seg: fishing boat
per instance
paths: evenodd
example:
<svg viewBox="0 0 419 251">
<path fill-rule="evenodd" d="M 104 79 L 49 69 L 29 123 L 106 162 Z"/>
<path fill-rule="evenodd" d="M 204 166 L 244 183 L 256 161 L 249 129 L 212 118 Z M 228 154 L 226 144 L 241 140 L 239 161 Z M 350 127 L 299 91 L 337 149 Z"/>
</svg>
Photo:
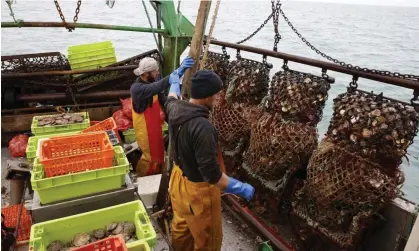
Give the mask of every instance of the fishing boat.
<svg viewBox="0 0 419 251">
<path fill-rule="evenodd" d="M 262 236 L 263 250 L 418 250 L 418 206 L 399 195 L 400 187 L 403 183 L 399 168 L 399 161 L 418 131 L 419 121 L 419 76 L 354 66 L 335 59 L 320 51 L 304 38 L 287 18 L 278 0 L 272 0 L 271 14 L 258 29 L 246 38 L 237 43 L 221 41 L 212 37 L 220 1 L 216 2 L 213 19 L 209 19 L 211 1 L 201 1 L 195 26 L 180 11 L 180 0 L 177 9 L 173 1 L 150 1 L 157 18 L 157 27 L 153 27 L 146 5 L 143 1 L 150 27 L 121 26 L 108 24 L 78 23 L 81 1 L 77 1 L 76 14 L 71 22 L 66 21 L 57 0 L 53 1 L 63 22 L 31 22 L 15 19 L 12 1 L 6 0 L 15 22 L 2 22 L 2 28 L 40 27 L 62 27 L 73 33 L 80 29 L 101 29 L 152 33 L 157 47 L 121 61 L 116 60 L 114 49 L 110 41 L 85 45 L 69 46 L 68 55 L 56 52 L 2 56 L 2 146 L 6 145 L 17 134 L 30 132 L 34 116 L 54 114 L 63 110 L 88 112 L 91 121 L 104 121 L 122 106 L 120 100 L 130 96 L 129 88 L 136 78 L 133 72 L 142 58 L 152 57 L 159 61 L 162 75 L 166 76 L 179 65 L 181 54 L 190 46 L 189 55 L 196 59 L 200 68 L 214 70 L 225 81 L 224 98 L 215 108 L 211 117 L 220 134 L 220 143 L 229 172 L 256 186 L 255 200 L 248 204 L 230 195 L 223 195 L 223 204 L 228 212 Z M 330 87 L 335 81 L 329 72 L 337 72 L 352 76 L 347 92 L 335 98 L 335 109 L 326 140 L 319 142 L 315 127 L 322 118 L 322 112 Z M 281 37 L 278 30 L 278 21 L 281 15 L 304 42 L 328 61 L 318 60 L 280 52 L 277 45 Z M 399 100 L 357 88 L 359 79 L 373 80 L 385 85 L 393 85 L 412 90 L 412 96 L 407 100 Z M 272 50 L 243 45 L 273 19 L 275 43 Z M 168 210 L 166 198 L 171 165 L 162 174 L 153 214 Z M 295 71 L 288 66 L 289 62 L 315 67 L 319 70 L 317 75 Z M 382 149 L 384 136 L 378 128 L 388 130 L 394 147 Z M 190 75 L 194 69 L 186 72 L 181 93 L 187 100 Z M 381 150 L 388 154 L 398 152 L 396 159 L 390 158 L 381 163 L 383 155 L 377 155 Z M 241 51 L 260 56 L 259 62 L 241 56 Z M 283 66 L 271 65 L 270 59 L 283 59 Z M 204 36 L 207 20 L 211 23 L 208 36 Z M 123 3 L 107 0 L 108 7 Z M 407 124 L 396 125 L 394 121 L 403 121 L 407 115 Z M 404 138 L 396 138 L 402 131 L 407 131 Z M 270 79 L 271 71 L 278 72 Z M 366 150 L 367 143 L 374 145 Z M 167 226 L 165 235 L 171 233 Z"/>
</svg>

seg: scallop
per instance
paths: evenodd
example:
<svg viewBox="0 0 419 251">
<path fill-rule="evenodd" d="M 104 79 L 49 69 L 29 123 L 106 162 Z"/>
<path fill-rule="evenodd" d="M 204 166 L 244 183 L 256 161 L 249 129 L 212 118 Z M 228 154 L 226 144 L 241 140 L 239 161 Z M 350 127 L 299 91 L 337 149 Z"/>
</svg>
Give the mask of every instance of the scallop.
<svg viewBox="0 0 419 251">
<path fill-rule="evenodd" d="M 112 232 L 118 225 L 118 223 L 114 222 L 112 223 L 107 225 L 106 229 L 108 232 Z"/>
<path fill-rule="evenodd" d="M 47 251 L 59 251 L 64 248 L 65 248 L 65 246 L 62 242 L 57 240 L 58 241 L 54 241 L 50 243 L 47 247 Z"/>
<path fill-rule="evenodd" d="M 89 243 L 91 236 L 86 233 L 80 233 L 74 236 L 72 241 L 74 246 L 79 247 L 83 246 Z"/>
<path fill-rule="evenodd" d="M 106 234 L 106 230 L 104 229 L 97 229 L 93 231 L 93 237 L 95 237 L 97 239 L 102 239 L 104 238 Z"/>
<path fill-rule="evenodd" d="M 122 222 L 118 223 L 117 227 L 112 231 L 112 234 L 117 235 L 122 233 L 124 228 L 124 224 L 125 223 Z"/>
<path fill-rule="evenodd" d="M 362 132 L 362 136 L 365 138 L 369 138 L 372 134 L 372 131 L 368 129 L 364 128 Z"/>
</svg>

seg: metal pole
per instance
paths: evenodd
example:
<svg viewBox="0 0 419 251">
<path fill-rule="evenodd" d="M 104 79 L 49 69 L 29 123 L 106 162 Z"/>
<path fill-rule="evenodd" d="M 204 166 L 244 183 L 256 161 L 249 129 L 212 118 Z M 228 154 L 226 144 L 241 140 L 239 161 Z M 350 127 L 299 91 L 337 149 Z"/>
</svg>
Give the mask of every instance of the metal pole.
<svg viewBox="0 0 419 251">
<path fill-rule="evenodd" d="M 116 30 L 123 31 L 146 32 L 153 32 L 152 28 L 139 27 L 127 26 L 113 25 L 101 24 L 79 23 L 67 23 L 67 27 L 71 28 L 99 29 Z M 58 27 L 66 27 L 62 22 L 22 22 L 18 23 L 10 22 L 1 22 L 1 28 L 10 28 L 33 27 L 49 27 L 53 28 Z M 154 29 L 154 33 L 164 33 L 167 31 L 164 29 Z"/>
<path fill-rule="evenodd" d="M 337 64 L 313 59 L 289 54 L 274 51 L 255 47 L 232 43 L 216 40 L 211 40 L 211 44 L 217 45 L 240 50 L 268 56 L 282 59 L 303 64 L 347 74 L 381 82 L 412 89 L 419 90 L 419 82 L 417 81 L 405 79 L 394 77 L 386 76 L 360 71 L 353 69 L 348 68 Z"/>
<path fill-rule="evenodd" d="M 197 71 L 197 67 L 199 64 L 199 60 L 202 48 L 204 37 L 205 29 L 210 9 L 211 5 L 211 1 L 201 0 L 195 25 L 195 29 L 193 38 L 191 43 L 191 47 L 189 52 L 189 56 L 193 58 L 196 62 L 193 68 L 187 69 L 184 76 L 183 83 L 182 94 L 188 98 L 189 98 L 190 89 L 191 75 Z"/>
<path fill-rule="evenodd" d="M 74 97 L 79 100 L 82 99 L 107 99 L 127 97 L 131 95 L 129 90 L 116 90 L 114 91 L 102 91 L 87 93 L 81 93 L 83 94 L 78 93 L 74 94 Z M 71 96 L 66 93 L 46 93 L 44 94 L 33 94 L 21 95 L 17 97 L 17 101 L 33 102 L 50 101 L 55 101 L 62 100 L 71 99 Z"/>
</svg>

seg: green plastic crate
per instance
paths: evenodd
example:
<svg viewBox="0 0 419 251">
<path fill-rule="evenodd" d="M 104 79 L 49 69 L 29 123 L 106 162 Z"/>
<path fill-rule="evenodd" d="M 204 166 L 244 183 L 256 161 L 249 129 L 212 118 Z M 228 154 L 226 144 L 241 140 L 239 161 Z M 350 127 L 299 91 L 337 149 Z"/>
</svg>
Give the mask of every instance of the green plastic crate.
<svg viewBox="0 0 419 251">
<path fill-rule="evenodd" d="M 80 70 L 95 69 L 99 67 L 104 67 L 117 62 L 115 50 L 111 41 L 106 41 L 102 42 L 94 43 L 79 45 L 68 47 L 68 57 L 70 65 L 73 70 Z"/>
<path fill-rule="evenodd" d="M 136 140 L 136 138 L 134 129 L 127 129 L 129 130 L 123 131 L 123 134 L 125 143 L 130 144 L 135 142 Z"/>
<path fill-rule="evenodd" d="M 128 249 L 132 250 L 144 241 L 146 241 L 150 247 L 154 247 L 156 240 L 156 233 L 147 214 L 143 204 L 140 200 L 130 202 L 111 207 L 71 216 L 57 219 L 32 225 L 29 244 L 29 250 L 36 251 L 47 251 L 47 246 L 52 242 L 56 240 L 66 243 L 72 240 L 73 236 L 79 233 L 84 232 L 91 234 L 93 230 L 104 227 L 112 222 L 127 221 L 135 222 L 136 230 L 136 236 L 138 240 L 127 244 Z M 142 249 L 134 249 L 138 251 Z"/>
<path fill-rule="evenodd" d="M 127 244 L 128 251 L 151 251 L 151 249 L 147 242 L 143 240 L 141 240 L 137 242 L 139 243 L 132 244 L 134 245 Z"/>
<path fill-rule="evenodd" d="M 65 125 L 48 126 L 38 127 L 38 122 L 40 118 L 45 117 L 52 116 L 54 115 L 34 116 L 33 118 L 31 126 L 31 130 L 33 134 L 37 136 L 41 135 L 54 134 L 69 132 L 71 132 L 80 131 L 89 127 L 90 127 L 90 121 L 89 114 L 86 112 L 81 112 L 79 113 L 75 113 L 81 115 L 84 117 L 84 121 L 81 123 L 77 123 Z"/>
<path fill-rule="evenodd" d="M 29 137 L 29 138 L 26 150 L 26 156 L 27 160 L 31 165 L 36 157 L 36 154 L 38 146 L 38 142 L 40 139 L 56 137 L 63 136 L 71 135 L 79 133 L 79 131 L 75 131 L 77 132 L 60 133 L 56 134 L 50 134 L 46 135 L 36 136 Z"/>
<path fill-rule="evenodd" d="M 38 193 L 41 203 L 45 204 L 88 195 L 116 189 L 121 188 L 125 183 L 125 176 L 129 171 L 129 162 L 121 146 L 117 146 L 114 148 L 117 165 L 112 167 L 83 172 L 76 173 L 65 175 L 48 178 L 45 177 L 43 165 L 39 163 L 39 157 L 34 160 L 33 171 L 31 177 L 31 183 L 33 190 Z"/>
</svg>

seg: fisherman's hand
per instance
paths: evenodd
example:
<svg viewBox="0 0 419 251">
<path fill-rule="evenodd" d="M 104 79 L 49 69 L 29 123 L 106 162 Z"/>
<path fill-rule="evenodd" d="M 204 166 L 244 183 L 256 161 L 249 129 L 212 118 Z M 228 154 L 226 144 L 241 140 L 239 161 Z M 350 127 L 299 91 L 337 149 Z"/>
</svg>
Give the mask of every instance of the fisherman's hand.
<svg viewBox="0 0 419 251">
<path fill-rule="evenodd" d="M 250 201 L 251 200 L 253 196 L 255 191 L 254 187 L 249 184 L 241 182 L 231 177 L 229 177 L 229 182 L 227 188 L 223 192 L 235 194 L 244 198 L 248 201 Z"/>
<path fill-rule="evenodd" d="M 180 80 L 179 76 L 175 73 L 173 73 L 169 76 L 169 80 L 170 86 L 169 93 L 176 93 L 178 97 L 179 95 L 180 97 Z"/>
<path fill-rule="evenodd" d="M 181 64 L 179 68 L 176 71 L 180 78 L 182 77 L 186 69 L 191 68 L 194 66 L 195 62 L 190 56 L 187 56 Z"/>
</svg>

